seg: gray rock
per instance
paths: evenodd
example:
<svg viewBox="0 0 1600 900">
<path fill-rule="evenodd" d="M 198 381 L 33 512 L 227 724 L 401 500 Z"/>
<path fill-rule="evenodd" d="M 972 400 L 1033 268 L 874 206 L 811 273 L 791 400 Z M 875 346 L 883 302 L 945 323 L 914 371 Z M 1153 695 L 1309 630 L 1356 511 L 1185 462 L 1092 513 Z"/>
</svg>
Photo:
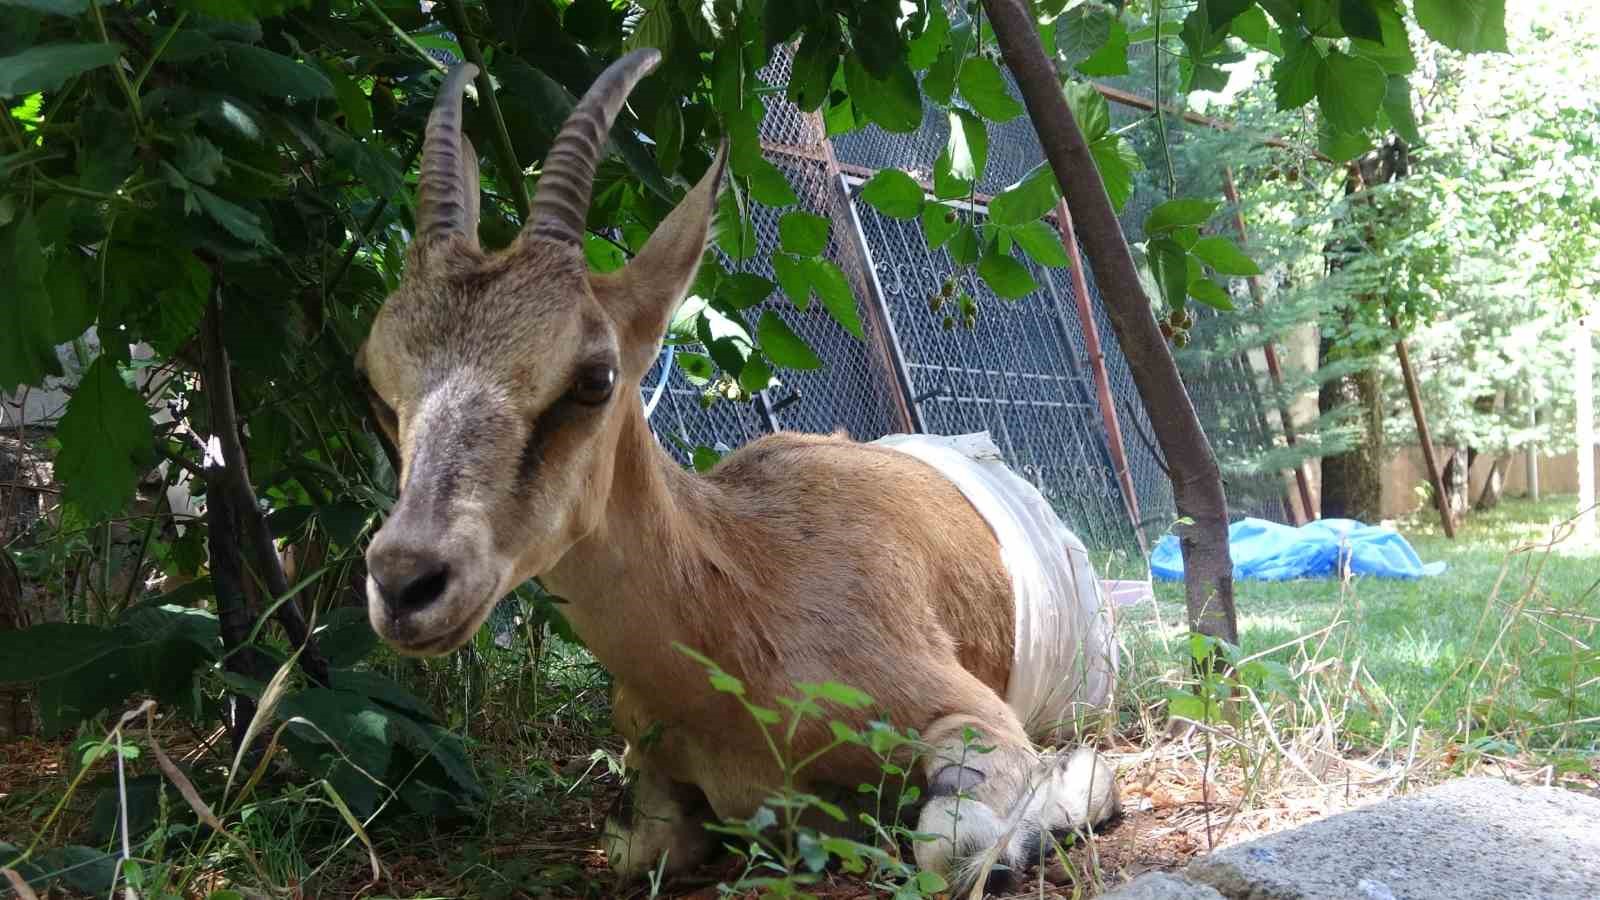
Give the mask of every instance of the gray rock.
<svg viewBox="0 0 1600 900">
<path fill-rule="evenodd" d="M 1600 895 L 1600 799 L 1556 788 L 1519 787 L 1493 777 L 1454 781 L 1414 795 L 1393 799 L 1230 848 L 1189 864 L 1185 876 L 1210 885 L 1232 900 L 1508 900 L 1593 900 Z"/>
<path fill-rule="evenodd" d="M 1097 900 L 1226 900 L 1210 886 L 1192 882 L 1173 874 L 1161 872 L 1151 872 L 1140 876 L 1129 883 L 1107 893 L 1098 895 Z"/>
</svg>

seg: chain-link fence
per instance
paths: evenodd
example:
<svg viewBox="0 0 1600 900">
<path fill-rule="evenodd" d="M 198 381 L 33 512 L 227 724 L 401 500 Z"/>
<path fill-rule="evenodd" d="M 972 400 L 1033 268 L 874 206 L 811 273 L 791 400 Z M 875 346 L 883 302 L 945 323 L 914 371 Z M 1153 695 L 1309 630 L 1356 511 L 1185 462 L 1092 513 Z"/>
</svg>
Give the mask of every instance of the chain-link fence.
<svg viewBox="0 0 1600 900">
<path fill-rule="evenodd" d="M 802 311 L 779 291 L 746 313 L 750 320 L 774 311 L 825 360 L 823 369 L 782 371 L 779 380 L 748 402 L 703 401 L 707 388 L 695 384 L 665 353 L 643 380 L 644 399 L 657 398 L 650 422 L 666 449 L 687 465 L 698 446 L 725 452 L 772 431 L 844 432 L 861 441 L 915 430 L 944 434 L 988 430 L 1014 469 L 1037 485 L 1072 528 L 1097 550 L 1136 551 L 1166 530 L 1176 515 L 1169 478 L 1131 374 L 1090 271 L 1083 272 L 1114 409 L 1104 410 L 1097 401 L 1086 337 L 1070 272 L 1027 263 L 1040 289 L 1020 301 L 1001 300 L 968 270 L 959 284 L 979 302 L 977 327 L 948 329 L 928 301 L 959 268 L 944 249 L 929 250 L 917 222 L 889 219 L 851 196 L 860 182 L 882 168 L 901 169 L 926 186 L 950 132 L 947 113 L 928 103 L 918 131 L 896 135 L 871 126 L 828 140 L 820 116 L 803 113 L 776 92 L 769 93 L 760 133 L 765 154 L 787 177 L 803 208 L 833 222 L 826 255 L 844 270 L 860 306 L 865 339 L 851 337 L 817 303 Z M 1187 367 L 1183 374 L 1204 426 L 1221 453 L 1257 451 L 1272 440 L 1259 396 L 1242 416 L 1238 399 L 1256 394 L 1256 378 L 1244 359 Z M 1004 124 L 989 123 L 988 159 L 972 212 L 984 216 L 986 198 L 1004 190 L 1044 160 L 1031 121 L 1020 116 Z M 1284 521 L 1283 483 L 1268 475 L 1229 479 L 1234 511 Z M 787 211 L 752 205 L 756 252 L 747 260 L 720 259 L 729 271 L 753 272 L 776 281 L 767 261 L 779 245 L 778 220 Z M 1126 233 L 1138 240 L 1144 216 L 1167 194 L 1145 178 L 1120 215 Z M 1128 498 L 1116 471 L 1107 421 L 1114 417 L 1135 497 Z M 776 89 L 787 84 L 790 56 L 780 47 L 761 77 Z M 1113 103 L 1113 129 L 1128 126 L 1147 113 Z M 1221 317 L 1202 315 L 1197 330 L 1233 327 Z M 1120 79 L 1114 85 L 1136 95 L 1144 88 L 1136 79 Z"/>
</svg>

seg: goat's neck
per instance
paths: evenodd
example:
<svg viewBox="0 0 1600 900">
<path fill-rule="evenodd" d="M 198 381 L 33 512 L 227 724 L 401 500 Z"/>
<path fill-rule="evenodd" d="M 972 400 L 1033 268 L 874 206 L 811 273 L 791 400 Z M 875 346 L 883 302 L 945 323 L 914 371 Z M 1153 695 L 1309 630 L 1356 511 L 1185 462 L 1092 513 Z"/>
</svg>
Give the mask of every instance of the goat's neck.
<svg viewBox="0 0 1600 900">
<path fill-rule="evenodd" d="M 647 664 L 646 642 L 659 648 L 672 639 L 698 644 L 707 636 L 689 629 L 694 622 L 705 622 L 704 604 L 733 601 L 727 588 L 746 582 L 741 573 L 742 544 L 757 538 L 759 519 L 713 482 L 686 471 L 658 444 L 639 409 L 629 409 L 622 424 L 608 505 L 597 529 L 576 543 L 543 579 L 549 589 L 572 604 L 563 610 L 588 645 L 612 672 Z"/>
</svg>

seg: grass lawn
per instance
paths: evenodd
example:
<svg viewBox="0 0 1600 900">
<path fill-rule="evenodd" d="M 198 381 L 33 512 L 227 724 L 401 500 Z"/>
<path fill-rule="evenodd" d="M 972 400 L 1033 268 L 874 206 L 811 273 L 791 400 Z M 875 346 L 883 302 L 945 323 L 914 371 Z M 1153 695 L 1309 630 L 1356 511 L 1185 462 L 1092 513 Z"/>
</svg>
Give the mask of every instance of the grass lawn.
<svg viewBox="0 0 1600 900">
<path fill-rule="evenodd" d="M 1268 658 L 1302 666 L 1333 658 L 1343 661 L 1364 702 L 1351 704 L 1345 728 L 1374 742 L 1407 738 L 1412 726 L 1489 747 L 1493 752 L 1573 759 L 1600 752 L 1600 544 L 1569 537 L 1551 546 L 1552 537 L 1572 515 L 1576 498 L 1559 496 L 1535 502 L 1509 498 L 1495 510 L 1469 516 L 1453 541 L 1444 537 L 1435 518 L 1420 515 L 1397 524 L 1424 562 L 1443 560 L 1449 568 L 1440 576 L 1413 581 L 1357 577 L 1345 585 L 1335 580 L 1304 580 L 1280 583 L 1246 581 L 1235 584 L 1242 650 L 1246 655 L 1265 651 L 1326 628 L 1316 639 L 1272 652 Z M 1170 639 L 1180 634 L 1184 613 L 1181 584 L 1157 584 L 1157 606 L 1144 606 L 1125 619 L 1135 632 L 1158 637 L 1148 645 L 1158 653 L 1181 651 Z"/>
</svg>

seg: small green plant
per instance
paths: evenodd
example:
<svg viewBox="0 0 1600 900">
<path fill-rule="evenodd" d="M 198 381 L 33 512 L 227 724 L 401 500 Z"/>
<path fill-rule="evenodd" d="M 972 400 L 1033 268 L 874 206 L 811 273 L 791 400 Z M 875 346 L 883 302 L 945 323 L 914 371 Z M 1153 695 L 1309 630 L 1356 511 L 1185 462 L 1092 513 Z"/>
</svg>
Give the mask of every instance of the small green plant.
<svg viewBox="0 0 1600 900">
<path fill-rule="evenodd" d="M 872 698 L 860 690 L 835 682 L 795 683 L 797 695 L 777 698 L 784 712 L 759 705 L 747 698 L 744 683 L 707 657 L 678 643 L 674 647 L 706 668 L 713 689 L 735 696 L 760 728 L 783 776 L 783 783 L 749 819 L 707 825 L 708 829 L 733 839 L 726 847 L 745 862 L 743 871 L 732 885 L 718 885 L 725 895 L 754 889 L 775 897 L 812 898 L 803 888 L 817 882 L 830 861 L 898 900 L 924 897 L 949 887 L 937 873 L 916 870 L 899 852 L 902 840 L 930 840 L 933 836 L 916 833 L 899 822 L 905 809 L 919 801 L 919 791 L 908 779 L 925 748 L 914 731 L 901 732 L 887 722 L 873 721 L 862 731 L 828 715 L 824 703 L 857 712 L 874 704 Z M 860 799 L 871 798 L 872 809 L 858 811 L 854 827 L 843 806 L 800 788 L 802 772 L 827 753 L 847 744 L 866 748 L 879 760 L 880 781 L 857 786 Z M 826 719 L 833 738 L 824 746 L 798 758 L 794 746 L 795 736 L 806 721 Z M 810 813 L 819 814 L 856 833 L 876 838 L 877 844 L 823 832 L 801 821 Z"/>
</svg>

